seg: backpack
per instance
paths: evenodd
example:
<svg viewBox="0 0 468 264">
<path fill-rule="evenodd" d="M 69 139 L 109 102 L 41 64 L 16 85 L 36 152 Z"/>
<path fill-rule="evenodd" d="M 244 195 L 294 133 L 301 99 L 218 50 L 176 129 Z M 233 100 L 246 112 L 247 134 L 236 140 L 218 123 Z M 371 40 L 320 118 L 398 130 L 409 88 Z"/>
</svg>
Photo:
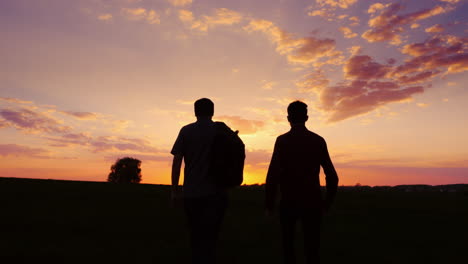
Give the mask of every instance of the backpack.
<svg viewBox="0 0 468 264">
<path fill-rule="evenodd" d="M 245 146 L 244 144 L 238 135 L 238 131 L 234 132 L 223 122 L 215 122 L 215 135 L 211 146 L 210 161 L 210 166 L 208 171 L 208 175 L 216 185 L 222 188 L 230 188 L 241 185 L 243 181 L 243 173 L 245 154 Z"/>
</svg>

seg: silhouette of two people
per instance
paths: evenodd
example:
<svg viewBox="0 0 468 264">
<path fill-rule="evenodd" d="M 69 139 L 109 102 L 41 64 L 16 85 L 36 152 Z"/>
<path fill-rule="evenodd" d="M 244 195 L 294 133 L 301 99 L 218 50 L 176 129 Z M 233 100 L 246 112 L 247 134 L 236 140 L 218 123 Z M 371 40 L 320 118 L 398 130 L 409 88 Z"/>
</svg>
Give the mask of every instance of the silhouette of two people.
<svg viewBox="0 0 468 264">
<path fill-rule="evenodd" d="M 291 130 L 277 138 L 266 179 L 265 198 L 266 215 L 273 215 L 278 188 L 280 192 L 280 208 L 279 212 L 283 247 L 284 263 L 290 264 L 295 263 L 294 243 L 296 223 L 301 221 L 307 263 L 319 263 L 320 227 L 323 212 L 330 207 L 337 191 L 338 178 L 328 153 L 326 142 L 323 138 L 307 129 L 304 123 L 308 120 L 307 111 L 307 104 L 296 100 L 288 106 L 288 120 L 291 126 Z M 174 202 L 182 194 L 184 202 L 184 209 L 188 225 L 192 255 L 192 263 L 196 264 L 200 263 L 209 264 L 216 263 L 216 246 L 220 229 L 228 203 L 227 190 L 215 184 L 208 174 L 210 163 L 210 148 L 216 132 L 212 117 L 214 113 L 214 103 L 205 97 L 196 101 L 194 105 L 195 114 L 197 121 L 182 127 L 171 151 L 173 155 L 171 197 Z M 320 167 L 323 167 L 326 177 L 326 183 L 327 191 L 325 201 L 321 195 L 319 177 Z M 185 162 L 183 192 L 179 188 L 179 180 L 182 161 Z"/>
</svg>

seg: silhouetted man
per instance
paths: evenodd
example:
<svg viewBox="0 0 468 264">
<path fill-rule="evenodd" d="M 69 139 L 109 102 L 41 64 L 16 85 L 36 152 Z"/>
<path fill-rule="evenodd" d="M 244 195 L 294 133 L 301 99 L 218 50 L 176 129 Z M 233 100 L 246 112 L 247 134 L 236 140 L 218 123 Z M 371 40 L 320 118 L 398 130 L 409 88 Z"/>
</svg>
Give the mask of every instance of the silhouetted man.
<svg viewBox="0 0 468 264">
<path fill-rule="evenodd" d="M 201 263 L 206 264 L 211 264 L 216 262 L 216 244 L 221 224 L 227 204 L 227 195 L 226 190 L 218 188 L 208 176 L 208 172 L 210 163 L 210 148 L 215 135 L 215 125 L 212 119 L 214 112 L 214 103 L 205 97 L 196 101 L 194 105 L 195 114 L 197 118 L 196 122 L 185 126 L 181 129 L 171 152 L 174 155 L 172 169 L 172 200 L 176 200 L 179 192 L 178 185 L 182 160 L 185 161 L 183 190 L 184 206 L 190 233 L 190 241 L 192 252 L 192 262 L 195 264 Z"/>
<path fill-rule="evenodd" d="M 307 263 L 319 263 L 320 227 L 322 215 L 330 206 L 336 193 L 338 184 L 338 177 L 330 158 L 325 140 L 320 136 L 306 129 L 305 123 L 308 119 L 307 112 L 307 104 L 296 100 L 288 106 L 288 120 L 291 126 L 291 130 L 277 138 L 267 176 L 266 183 L 266 213 L 270 216 L 274 208 L 277 188 L 279 184 L 281 196 L 280 205 L 280 219 L 284 259 L 284 263 L 291 264 L 295 263 L 294 238 L 296 223 L 301 221 L 304 238 L 304 247 Z M 322 199 L 319 180 L 320 166 L 323 167 L 326 177 L 326 200 Z"/>
</svg>

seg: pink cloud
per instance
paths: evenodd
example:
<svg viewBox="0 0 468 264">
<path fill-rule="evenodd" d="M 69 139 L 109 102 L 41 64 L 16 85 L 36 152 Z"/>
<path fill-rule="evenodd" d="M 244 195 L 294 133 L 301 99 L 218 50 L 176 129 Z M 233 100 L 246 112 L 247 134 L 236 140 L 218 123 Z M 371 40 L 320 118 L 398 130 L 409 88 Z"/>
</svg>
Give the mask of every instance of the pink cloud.
<svg viewBox="0 0 468 264">
<path fill-rule="evenodd" d="M 387 65 L 383 65 L 372 60 L 371 56 L 363 55 L 357 55 L 359 56 L 354 56 L 350 58 L 344 68 L 344 72 L 348 78 L 365 79 L 375 79 L 384 78 L 390 71 L 391 67 Z"/>
<path fill-rule="evenodd" d="M 84 112 L 66 111 L 59 111 L 62 113 L 66 115 L 68 115 L 74 117 L 78 119 L 88 120 L 92 120 L 97 119 L 97 115 L 96 113 L 88 112 Z"/>
<path fill-rule="evenodd" d="M 287 56 L 289 62 L 303 64 L 318 63 L 319 60 L 326 60 L 322 63 L 333 63 L 342 53 L 336 49 L 336 41 L 332 39 L 326 38 L 323 39 L 312 36 L 308 37 L 298 37 L 275 26 L 273 22 L 265 20 L 256 20 L 254 19 L 243 29 L 250 33 L 259 31 L 268 35 L 270 39 L 276 46 L 276 50 L 279 54 Z"/>
<path fill-rule="evenodd" d="M 292 54 L 288 55 L 288 60 L 292 62 L 307 64 L 314 62 L 323 57 L 333 57 L 341 54 L 339 51 L 335 50 L 336 43 L 335 40 L 326 38 L 327 39 L 321 39 L 313 37 L 306 37 L 304 38 L 300 38 L 300 46 L 292 52 Z"/>
<path fill-rule="evenodd" d="M 357 2 L 357 0 L 316 0 L 317 4 L 321 5 L 322 6 L 328 6 L 334 8 L 341 7 L 339 8 L 346 9 Z"/>
<path fill-rule="evenodd" d="M 269 163 L 271 159 L 272 154 L 271 151 L 263 150 L 248 150 L 247 149 L 246 154 L 245 164 L 258 167 L 263 167 L 268 166 Z"/>
<path fill-rule="evenodd" d="M 94 137 L 87 133 L 67 133 L 69 134 L 64 134 L 58 137 L 44 137 L 51 142 L 50 146 L 58 147 L 81 146 L 88 148 L 92 152 L 96 153 L 103 152 L 113 152 L 132 151 L 138 153 L 150 153 L 169 152 L 167 151 L 161 150 L 151 145 L 151 142 L 145 139 L 137 138 L 131 138 L 111 136 L 102 136 Z"/>
<path fill-rule="evenodd" d="M 31 132 L 64 133 L 71 130 L 71 127 L 60 124 L 60 122 L 44 113 L 35 112 L 28 109 L 22 108 L 18 110 L 6 109 L 0 109 L 0 116 L 4 118 L 8 125 L 17 128 L 15 129 Z"/>
<path fill-rule="evenodd" d="M 32 101 L 28 101 L 22 100 L 15 98 L 4 97 L 0 97 L 0 100 L 7 102 L 19 104 L 32 104 Z"/>
<path fill-rule="evenodd" d="M 238 116 L 218 116 L 217 119 L 224 122 L 235 131 L 235 130 L 239 130 L 240 135 L 241 134 L 254 134 L 266 124 L 263 121 L 253 120 L 244 119 Z"/>
<path fill-rule="evenodd" d="M 50 152 L 48 150 L 41 148 L 34 148 L 26 146 L 14 144 L 0 144 L 0 156 L 9 156 L 22 157 L 43 158 L 51 158 L 46 155 Z"/>
<path fill-rule="evenodd" d="M 411 56 L 400 65 L 395 65 L 396 61 L 392 59 L 385 64 L 377 62 L 371 57 L 367 55 L 354 55 L 345 62 L 343 69 L 346 80 L 340 84 L 329 87 L 329 80 L 323 76 L 315 74 L 296 83 L 301 92 L 312 92 L 318 94 L 319 102 L 318 107 L 327 114 L 329 122 L 335 122 L 356 116 L 368 113 L 386 104 L 410 100 L 414 95 L 425 92 L 423 85 L 427 85 L 433 78 L 444 72 L 449 73 L 468 71 L 468 45 L 465 38 L 460 38 L 452 36 L 434 36 L 421 43 L 415 43 L 406 45 L 401 49 L 402 53 Z"/>
<path fill-rule="evenodd" d="M 369 10 L 370 13 L 376 13 L 380 10 L 380 13 L 370 19 L 368 23 L 371 28 L 362 34 L 363 38 L 370 42 L 380 42 L 389 41 L 391 44 L 398 45 L 402 43 L 402 38 L 401 34 L 405 31 L 403 27 L 424 19 L 451 11 L 451 7 L 445 7 L 438 5 L 432 8 L 427 9 L 403 15 L 398 15 L 398 13 L 404 9 L 404 6 L 398 3 L 392 3 L 384 6 L 380 5 L 378 8 L 373 5 Z"/>
<path fill-rule="evenodd" d="M 350 83 L 345 83 L 337 86 L 329 87 L 322 92 L 320 97 L 323 109 L 329 112 L 328 122 L 337 122 L 352 117 L 368 113 L 383 105 L 393 102 L 398 102 L 410 99 L 413 95 L 424 92 L 423 86 L 416 86 L 404 88 L 396 84 L 392 84 L 388 82 L 384 82 L 381 87 L 378 82 L 369 83 L 362 81 L 354 81 Z"/>
<path fill-rule="evenodd" d="M 330 82 L 326 77 L 323 72 L 324 71 L 317 70 L 319 71 L 312 72 L 303 76 L 300 80 L 296 82 L 296 86 L 300 88 L 299 92 L 305 92 L 318 91 L 328 86 Z"/>
<path fill-rule="evenodd" d="M 426 72 L 421 72 L 410 76 L 406 75 L 400 76 L 398 79 L 399 82 L 403 84 L 419 83 L 427 81 L 433 77 L 440 73 L 440 71 L 424 71 Z"/>
<path fill-rule="evenodd" d="M 151 144 L 148 140 L 137 138 L 110 137 L 101 136 L 94 139 L 89 143 L 92 148 L 93 152 L 116 151 L 133 151 L 145 153 L 157 153 L 162 151 L 155 147 L 151 146 Z"/>
<path fill-rule="evenodd" d="M 445 30 L 443 26 L 439 24 L 437 24 L 435 25 L 425 29 L 425 32 L 430 33 L 440 33 L 444 31 Z"/>
<path fill-rule="evenodd" d="M 454 73 L 466 71 L 468 70 L 468 47 L 466 38 L 459 38 L 452 36 L 435 36 L 423 42 L 406 45 L 402 48 L 402 53 L 412 56 L 413 57 L 405 61 L 405 63 L 397 67 L 392 74 L 398 76 L 405 74 L 423 71 L 434 71 L 442 68 L 446 69 L 447 73 Z"/>
</svg>

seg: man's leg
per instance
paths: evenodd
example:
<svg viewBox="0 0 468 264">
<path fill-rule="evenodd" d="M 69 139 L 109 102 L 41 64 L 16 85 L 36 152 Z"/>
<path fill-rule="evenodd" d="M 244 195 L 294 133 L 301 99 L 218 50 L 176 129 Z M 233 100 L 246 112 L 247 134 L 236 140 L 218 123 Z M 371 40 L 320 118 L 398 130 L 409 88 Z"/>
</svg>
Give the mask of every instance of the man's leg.
<svg viewBox="0 0 468 264">
<path fill-rule="evenodd" d="M 201 241 L 203 237 L 203 232 L 201 227 L 202 223 L 202 216 L 201 218 L 202 211 L 201 202 L 199 198 L 186 198 L 184 201 L 184 205 L 187 221 L 189 232 L 190 243 L 192 258 L 192 263 L 195 264 L 203 263 L 202 248 L 203 244 Z"/>
<path fill-rule="evenodd" d="M 211 264 L 216 262 L 216 246 L 221 225 L 227 205 L 227 195 L 217 195 L 215 196 L 211 196 L 189 199 L 186 200 L 186 210 L 190 233 L 191 238 L 192 258 L 194 264 L 202 263 L 205 264 Z"/>
<path fill-rule="evenodd" d="M 280 207 L 280 221 L 282 237 L 283 252 L 284 264 L 295 264 L 296 262 L 294 246 L 295 232 L 295 228 L 297 217 L 297 213 L 295 208 L 282 204 Z"/>
<path fill-rule="evenodd" d="M 206 243 L 207 247 L 207 255 L 209 259 L 207 259 L 208 263 L 216 263 L 216 259 L 217 245 L 222 224 L 227 206 L 227 194 L 220 194 L 211 197 L 209 202 L 210 206 L 209 207 L 205 218 L 207 239 Z"/>
<path fill-rule="evenodd" d="M 319 209 L 306 209 L 303 213 L 301 218 L 304 237 L 304 249 L 306 257 L 306 264 L 319 264 L 320 262 L 319 252 L 320 242 L 320 228 L 322 215 Z"/>
</svg>

